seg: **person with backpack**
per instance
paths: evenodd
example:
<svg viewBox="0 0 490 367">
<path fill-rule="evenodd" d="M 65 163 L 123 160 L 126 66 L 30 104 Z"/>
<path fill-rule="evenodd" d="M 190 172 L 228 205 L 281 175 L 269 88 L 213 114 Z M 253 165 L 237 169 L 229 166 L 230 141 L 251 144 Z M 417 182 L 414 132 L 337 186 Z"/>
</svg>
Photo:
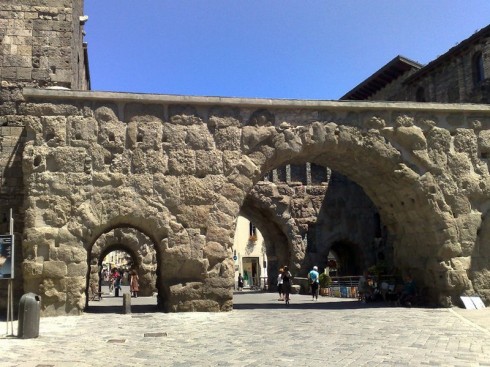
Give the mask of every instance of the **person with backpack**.
<svg viewBox="0 0 490 367">
<path fill-rule="evenodd" d="M 310 285 L 312 297 L 312 300 L 318 300 L 319 277 L 318 269 L 317 265 L 316 267 L 315 265 L 308 275 L 308 278 Z"/>
</svg>

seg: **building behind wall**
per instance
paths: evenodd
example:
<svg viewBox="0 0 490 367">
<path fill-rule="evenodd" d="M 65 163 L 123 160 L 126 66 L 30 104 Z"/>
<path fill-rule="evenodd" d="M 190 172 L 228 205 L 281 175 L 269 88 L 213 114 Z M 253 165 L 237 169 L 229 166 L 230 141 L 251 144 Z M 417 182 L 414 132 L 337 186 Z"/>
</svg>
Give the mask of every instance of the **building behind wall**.
<svg viewBox="0 0 490 367">
<path fill-rule="evenodd" d="M 434 102 L 443 103 L 467 103 L 490 104 L 490 24 L 475 33 L 426 65 L 421 64 L 402 56 L 397 56 L 339 99 L 343 100 L 396 101 Z M 482 158 L 487 158 L 484 153 L 479 152 Z"/>
<path fill-rule="evenodd" d="M 263 288 L 267 282 L 267 256 L 265 251 L 264 240 L 262 235 L 252 222 L 242 216 L 238 216 L 236 224 L 236 230 L 234 240 L 234 254 L 235 276 L 235 284 L 237 284 L 239 274 L 245 277 L 245 287 L 257 286 Z"/>
<path fill-rule="evenodd" d="M 452 103 L 490 103 L 490 25 L 480 30 L 425 66 L 402 56 L 396 57 L 357 86 L 340 98 L 341 100 L 406 101 Z"/>
</svg>

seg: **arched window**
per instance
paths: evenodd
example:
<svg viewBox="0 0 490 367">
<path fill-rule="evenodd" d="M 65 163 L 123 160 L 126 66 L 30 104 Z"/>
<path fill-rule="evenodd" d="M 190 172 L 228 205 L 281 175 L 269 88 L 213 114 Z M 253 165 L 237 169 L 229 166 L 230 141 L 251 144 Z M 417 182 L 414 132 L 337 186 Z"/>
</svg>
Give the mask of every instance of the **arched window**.
<svg viewBox="0 0 490 367">
<path fill-rule="evenodd" d="M 474 55 L 473 60 L 473 69 L 474 81 L 476 85 L 478 85 L 485 79 L 484 70 L 483 56 L 481 52 L 479 52 Z"/>
</svg>

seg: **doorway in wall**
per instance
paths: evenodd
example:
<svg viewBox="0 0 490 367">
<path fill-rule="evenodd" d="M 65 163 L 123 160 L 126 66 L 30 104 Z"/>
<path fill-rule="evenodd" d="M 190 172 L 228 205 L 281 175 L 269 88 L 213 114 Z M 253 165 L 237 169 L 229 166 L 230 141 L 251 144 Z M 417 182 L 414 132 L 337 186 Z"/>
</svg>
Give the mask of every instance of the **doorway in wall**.
<svg viewBox="0 0 490 367">
<path fill-rule="evenodd" d="M 256 287 L 260 286 L 260 278 L 261 274 L 260 269 L 259 257 L 243 257 L 242 262 L 244 282 L 245 287 Z"/>
</svg>

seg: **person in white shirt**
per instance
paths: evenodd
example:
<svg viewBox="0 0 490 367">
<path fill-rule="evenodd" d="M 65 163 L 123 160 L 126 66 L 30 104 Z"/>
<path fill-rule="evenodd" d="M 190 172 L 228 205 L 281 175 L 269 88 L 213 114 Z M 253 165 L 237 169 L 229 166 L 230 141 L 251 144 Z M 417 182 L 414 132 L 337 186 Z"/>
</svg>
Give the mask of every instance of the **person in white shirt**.
<svg viewBox="0 0 490 367">
<path fill-rule="evenodd" d="M 283 273 L 283 268 L 280 268 L 279 271 L 277 282 L 279 297 L 279 301 L 284 301 L 283 283 L 282 275 Z"/>
</svg>

